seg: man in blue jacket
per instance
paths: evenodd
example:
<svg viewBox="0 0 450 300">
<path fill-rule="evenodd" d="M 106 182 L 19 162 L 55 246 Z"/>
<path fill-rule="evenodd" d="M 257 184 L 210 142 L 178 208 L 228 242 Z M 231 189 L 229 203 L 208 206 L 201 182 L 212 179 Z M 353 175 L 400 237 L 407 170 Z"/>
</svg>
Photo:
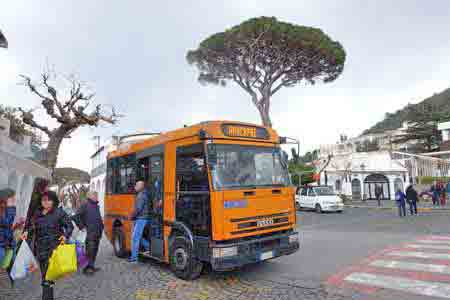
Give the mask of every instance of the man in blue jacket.
<svg viewBox="0 0 450 300">
<path fill-rule="evenodd" d="M 139 250 L 140 244 L 142 242 L 145 249 L 149 249 L 150 245 L 149 241 L 142 239 L 143 233 L 146 225 L 151 223 L 151 217 L 152 205 L 150 192 L 146 189 L 144 181 L 136 181 L 135 189 L 137 193 L 135 202 L 135 206 L 133 214 L 131 215 L 131 219 L 135 221 L 134 224 L 131 243 L 131 255 L 128 261 L 133 263 L 137 262 L 137 258 Z"/>
<path fill-rule="evenodd" d="M 398 188 L 397 193 L 396 191 L 395 197 L 399 212 L 399 216 L 402 217 L 402 216 L 406 216 L 406 205 L 405 200 L 406 196 L 400 188 Z"/>
</svg>

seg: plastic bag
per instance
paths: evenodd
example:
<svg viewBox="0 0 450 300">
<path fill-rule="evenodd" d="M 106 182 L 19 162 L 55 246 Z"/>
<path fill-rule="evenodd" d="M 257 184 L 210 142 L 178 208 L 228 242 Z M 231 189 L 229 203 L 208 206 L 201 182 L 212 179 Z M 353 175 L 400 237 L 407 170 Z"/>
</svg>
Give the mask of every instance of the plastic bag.
<svg viewBox="0 0 450 300">
<path fill-rule="evenodd" d="M 2 261 L 0 261 L 0 269 L 6 269 L 10 267 L 14 254 L 14 250 L 12 249 L 6 249 L 5 255 Z"/>
<path fill-rule="evenodd" d="M 84 247 L 85 246 L 77 241 L 76 244 L 75 242 L 76 248 L 77 260 L 78 268 L 83 268 L 87 266 L 88 264 L 88 259 L 85 253 Z"/>
<path fill-rule="evenodd" d="M 21 244 L 16 257 L 12 268 L 10 273 L 10 277 L 14 280 L 25 278 L 25 277 L 38 269 L 38 265 L 36 260 L 32 253 L 28 243 L 24 241 Z"/>
<path fill-rule="evenodd" d="M 48 281 L 53 281 L 61 278 L 66 275 L 77 271 L 77 263 L 76 248 L 75 244 L 60 244 L 53 252 L 49 260 L 49 264 L 46 275 L 45 279 Z"/>
<path fill-rule="evenodd" d="M 86 230 L 80 230 L 76 236 L 75 239 L 75 241 L 79 242 L 80 244 L 84 244 L 85 242 L 87 233 Z"/>
</svg>

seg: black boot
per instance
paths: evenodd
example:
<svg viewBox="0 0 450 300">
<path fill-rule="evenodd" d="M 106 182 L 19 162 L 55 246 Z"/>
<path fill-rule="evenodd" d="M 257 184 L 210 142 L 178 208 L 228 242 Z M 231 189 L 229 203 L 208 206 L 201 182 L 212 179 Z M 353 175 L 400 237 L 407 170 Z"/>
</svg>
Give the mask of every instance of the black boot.
<svg viewBox="0 0 450 300">
<path fill-rule="evenodd" d="M 53 287 L 52 283 L 48 282 L 49 281 L 44 281 L 42 284 L 42 300 L 54 300 Z"/>
</svg>

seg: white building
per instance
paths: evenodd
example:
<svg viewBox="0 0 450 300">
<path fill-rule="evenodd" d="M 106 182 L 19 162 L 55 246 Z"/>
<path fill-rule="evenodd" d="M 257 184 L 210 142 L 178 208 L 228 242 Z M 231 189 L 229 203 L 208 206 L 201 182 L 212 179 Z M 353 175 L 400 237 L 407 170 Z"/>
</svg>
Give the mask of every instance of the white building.
<svg viewBox="0 0 450 300">
<path fill-rule="evenodd" d="M 35 179 L 37 178 L 50 179 L 50 171 L 30 159 L 33 155 L 30 148 L 31 137 L 25 135 L 22 143 L 18 143 L 10 138 L 10 121 L 5 119 L 0 118 L 0 188 L 8 187 L 16 191 L 17 196 L 17 217 L 25 217 L 27 212 L 30 201 Z"/>
<path fill-rule="evenodd" d="M 106 164 L 107 160 L 108 146 L 102 146 L 91 156 L 90 189 L 92 191 L 96 191 L 98 194 L 100 210 L 103 217 L 104 215 L 104 201 L 106 185 Z"/>
<path fill-rule="evenodd" d="M 445 142 L 450 141 L 450 122 L 446 122 L 438 124 L 438 128 L 441 132 L 442 131 L 443 142 Z"/>
<path fill-rule="evenodd" d="M 321 183 L 333 186 L 336 192 L 344 194 L 355 200 L 362 199 L 375 199 L 375 186 L 380 185 L 384 193 L 382 199 L 389 200 L 394 200 L 396 191 L 399 187 L 403 192 L 409 182 L 409 175 L 407 169 L 399 162 L 391 157 L 389 151 L 377 151 L 375 152 L 368 152 L 341 154 L 334 155 L 329 164 L 321 175 Z"/>
</svg>

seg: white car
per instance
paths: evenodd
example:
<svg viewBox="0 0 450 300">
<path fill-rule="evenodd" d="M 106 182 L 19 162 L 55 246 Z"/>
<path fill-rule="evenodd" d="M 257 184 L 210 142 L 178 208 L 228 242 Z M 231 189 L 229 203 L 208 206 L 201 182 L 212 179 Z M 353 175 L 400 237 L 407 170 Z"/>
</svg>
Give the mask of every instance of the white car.
<svg viewBox="0 0 450 300">
<path fill-rule="evenodd" d="M 311 209 L 315 209 L 317 213 L 336 211 L 334 212 L 342 212 L 344 208 L 344 204 L 341 198 L 335 194 L 330 186 L 310 186 L 312 187 L 303 188 L 299 189 L 298 193 L 296 196 L 296 205 L 297 211 L 304 208 Z"/>
</svg>

